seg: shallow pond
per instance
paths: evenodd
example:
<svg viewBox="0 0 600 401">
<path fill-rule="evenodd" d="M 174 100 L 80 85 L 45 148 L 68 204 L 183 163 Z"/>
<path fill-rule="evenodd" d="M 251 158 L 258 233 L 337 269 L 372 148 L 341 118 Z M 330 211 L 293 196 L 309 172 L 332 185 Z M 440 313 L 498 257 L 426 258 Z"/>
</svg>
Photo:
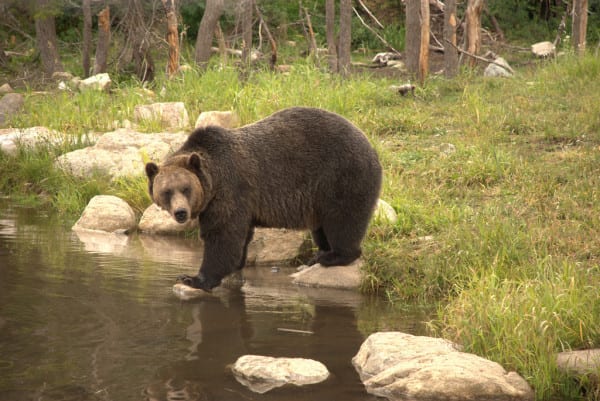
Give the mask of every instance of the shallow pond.
<svg viewBox="0 0 600 401">
<path fill-rule="evenodd" d="M 248 267 L 244 270 L 245 283 L 241 289 L 222 290 L 215 296 L 183 302 L 172 294 L 172 285 L 177 274 L 196 272 L 201 254 L 197 239 L 139 236 L 77 236 L 55 215 L 30 209 L 11 206 L 6 200 L 0 200 L 0 400 L 113 400 L 117 401 L 138 400 L 375 400 L 366 393 L 350 361 L 366 336 L 376 330 L 400 330 L 412 333 L 422 333 L 426 312 L 407 308 L 392 310 L 385 303 L 350 292 L 299 288 L 289 283 L 292 268 Z M 302 387 L 286 386 L 261 395 L 252 392 L 237 382 L 227 367 L 243 354 L 312 358 L 324 363 L 332 374 L 328 380 L 320 384 Z"/>
</svg>

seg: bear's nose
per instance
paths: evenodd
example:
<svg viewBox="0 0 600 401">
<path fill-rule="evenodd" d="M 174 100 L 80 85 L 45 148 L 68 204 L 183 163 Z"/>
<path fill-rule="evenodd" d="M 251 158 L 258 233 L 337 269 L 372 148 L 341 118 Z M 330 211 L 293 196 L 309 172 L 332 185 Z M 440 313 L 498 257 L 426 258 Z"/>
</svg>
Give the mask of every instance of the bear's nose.
<svg viewBox="0 0 600 401">
<path fill-rule="evenodd" d="M 187 218 L 187 210 L 183 208 L 179 208 L 174 212 L 174 216 L 177 222 L 181 224 L 186 222 Z"/>
</svg>

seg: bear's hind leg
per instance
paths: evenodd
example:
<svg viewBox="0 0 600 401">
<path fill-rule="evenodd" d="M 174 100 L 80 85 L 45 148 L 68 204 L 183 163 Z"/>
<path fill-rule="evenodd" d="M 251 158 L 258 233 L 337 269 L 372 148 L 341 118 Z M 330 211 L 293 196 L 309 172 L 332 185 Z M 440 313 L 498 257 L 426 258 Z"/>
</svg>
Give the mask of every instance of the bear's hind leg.
<svg viewBox="0 0 600 401">
<path fill-rule="evenodd" d="M 321 256 L 332 249 L 326 237 L 322 227 L 312 231 L 312 237 L 314 242 L 318 249 L 316 253 L 307 263 L 310 266 L 317 263 L 320 256 Z"/>
<path fill-rule="evenodd" d="M 324 266 L 340 266 L 349 265 L 361 256 L 361 242 L 365 234 L 368 224 L 370 215 L 367 210 L 364 217 L 356 214 L 351 216 L 347 214 L 341 214 L 337 216 L 332 216 L 323 223 L 323 232 L 330 246 L 330 250 L 319 254 L 317 258 L 317 262 Z"/>
</svg>

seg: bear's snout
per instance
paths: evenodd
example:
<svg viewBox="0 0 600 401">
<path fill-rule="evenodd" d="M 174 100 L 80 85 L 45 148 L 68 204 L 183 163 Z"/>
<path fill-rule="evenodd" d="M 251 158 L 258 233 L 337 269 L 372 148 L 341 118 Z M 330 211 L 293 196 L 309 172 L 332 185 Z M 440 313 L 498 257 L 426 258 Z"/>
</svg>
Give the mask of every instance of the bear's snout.
<svg viewBox="0 0 600 401">
<path fill-rule="evenodd" d="M 178 223 L 182 224 L 186 222 L 188 218 L 188 213 L 186 209 L 182 208 L 179 208 L 175 210 L 174 215 L 175 219 Z"/>
</svg>

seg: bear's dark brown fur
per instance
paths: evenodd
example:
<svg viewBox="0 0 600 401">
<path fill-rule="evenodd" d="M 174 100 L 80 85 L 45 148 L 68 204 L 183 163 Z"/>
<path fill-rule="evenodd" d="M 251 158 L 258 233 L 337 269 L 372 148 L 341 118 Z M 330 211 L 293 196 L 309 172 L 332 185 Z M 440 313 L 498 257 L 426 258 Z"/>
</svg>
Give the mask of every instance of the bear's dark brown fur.
<svg viewBox="0 0 600 401">
<path fill-rule="evenodd" d="M 382 177 L 382 169 L 375 151 L 364 134 L 347 120 L 337 114 L 314 108 L 295 107 L 283 110 L 253 124 L 232 130 L 211 126 L 195 130 L 179 150 L 159 166 L 153 163 L 146 164 L 150 195 L 155 203 L 167 211 L 181 224 L 192 218 L 200 218 L 200 228 L 205 247 L 203 260 L 198 276 L 180 276 L 183 282 L 193 287 L 208 290 L 218 285 L 225 276 L 245 265 L 247 247 L 256 226 L 311 230 L 313 238 L 319 249 L 313 261 L 325 266 L 350 264 L 361 255 L 361 244 L 379 195 Z"/>
</svg>

